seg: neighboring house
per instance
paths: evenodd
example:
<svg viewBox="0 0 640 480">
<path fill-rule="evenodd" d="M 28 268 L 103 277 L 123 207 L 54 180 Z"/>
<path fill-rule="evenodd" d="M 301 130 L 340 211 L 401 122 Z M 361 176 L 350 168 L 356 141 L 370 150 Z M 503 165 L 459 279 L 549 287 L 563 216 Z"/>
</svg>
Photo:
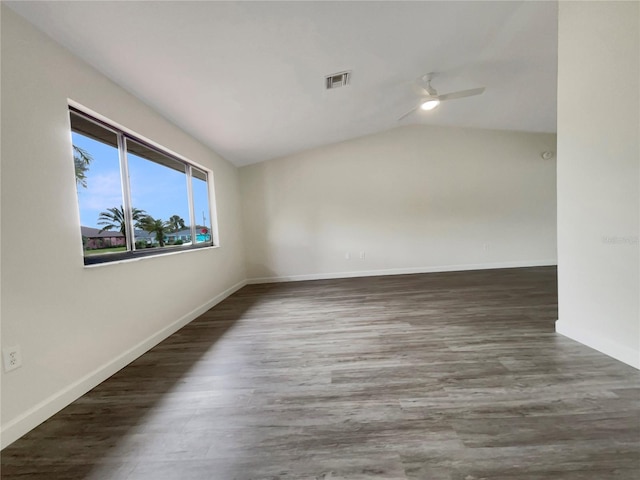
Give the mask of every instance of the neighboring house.
<svg viewBox="0 0 640 480">
<path fill-rule="evenodd" d="M 164 240 L 166 244 L 173 244 L 177 241 L 181 241 L 183 245 L 191 242 L 191 229 L 187 227 L 174 232 L 170 232 L 165 235 Z M 136 241 L 144 241 L 148 244 L 157 243 L 157 240 L 155 234 L 139 230 L 135 230 L 135 235 Z M 198 243 L 203 242 L 207 242 L 211 240 L 211 235 L 208 227 L 196 226 L 196 233 L 197 231 L 196 240 Z"/>
<path fill-rule="evenodd" d="M 81 226 L 81 233 L 83 240 L 84 249 L 88 250 L 120 246 L 126 245 L 126 238 L 121 232 L 107 231 L 102 231 L 96 228 Z"/>
<path fill-rule="evenodd" d="M 179 240 L 180 240 L 184 243 L 191 242 L 191 233 L 190 228 L 186 228 L 175 232 L 167 233 L 164 237 L 164 241 L 168 244 L 172 244 Z M 152 244 L 157 243 L 157 239 L 155 233 L 152 233 L 142 230 L 135 229 L 134 233 L 136 242 L 144 242 L 149 245 Z M 198 235 L 198 239 L 201 237 Z"/>
<path fill-rule="evenodd" d="M 196 225 L 196 242 L 198 243 L 211 241 L 211 232 L 209 228 L 205 226 Z"/>
<path fill-rule="evenodd" d="M 150 244 L 154 243 L 156 239 L 154 234 L 151 233 L 143 230 L 136 229 L 135 228 L 134 233 L 135 242 L 145 242 L 146 244 Z"/>
<path fill-rule="evenodd" d="M 178 240 L 180 240 L 184 243 L 191 242 L 191 230 L 189 226 L 185 228 L 174 232 L 168 233 L 165 237 L 165 241 L 169 243 L 173 243 Z M 210 228 L 196 225 L 196 242 L 199 243 L 203 242 L 207 242 L 211 240 Z"/>
<path fill-rule="evenodd" d="M 175 232 L 168 233 L 165 237 L 165 242 L 170 243 L 175 243 L 175 241 L 180 240 L 184 243 L 191 242 L 191 231 L 190 226 L 186 228 L 182 229 Z"/>
</svg>

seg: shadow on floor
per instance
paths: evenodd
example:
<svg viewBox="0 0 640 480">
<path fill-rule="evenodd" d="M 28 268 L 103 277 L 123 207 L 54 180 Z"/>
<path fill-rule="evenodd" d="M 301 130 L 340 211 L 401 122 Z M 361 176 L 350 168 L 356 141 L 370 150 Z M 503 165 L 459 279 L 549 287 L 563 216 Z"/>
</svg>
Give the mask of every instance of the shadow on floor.
<svg viewBox="0 0 640 480">
<path fill-rule="evenodd" d="M 128 449 L 134 452 L 137 437 L 146 439 L 157 432 L 170 431 L 176 421 L 184 424 L 189 414 L 216 401 L 209 385 L 216 380 L 207 364 L 214 361 L 218 367 L 217 373 L 234 366 L 224 364 L 224 352 L 215 353 L 218 342 L 231 330 L 238 326 L 246 312 L 251 309 L 255 297 L 241 290 L 200 316 L 2 451 L 0 475 L 3 479 L 24 478 L 62 479 L 101 478 L 126 478 L 128 465 Z M 184 404 L 185 390 L 192 394 L 185 397 L 193 399 L 188 405 Z M 100 474 L 102 467 L 106 467 L 107 475 Z"/>
</svg>

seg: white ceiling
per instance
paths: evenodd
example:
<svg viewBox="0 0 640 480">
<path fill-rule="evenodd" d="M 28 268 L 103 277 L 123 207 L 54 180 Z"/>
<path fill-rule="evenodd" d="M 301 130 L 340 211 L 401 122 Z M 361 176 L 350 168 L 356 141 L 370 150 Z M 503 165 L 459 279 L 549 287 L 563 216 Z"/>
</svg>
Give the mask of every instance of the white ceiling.
<svg viewBox="0 0 640 480">
<path fill-rule="evenodd" d="M 543 132 L 556 131 L 557 2 L 451 2 L 159 2 L 61 2 L 4 2 L 94 67 L 236 165 L 245 165 L 411 123 L 461 126 Z M 414 106 L 419 98 L 412 83 L 424 73 L 439 72 L 432 84 L 440 93 L 485 86 L 484 95 L 445 102 L 435 111 L 415 113 L 398 124 L 397 118 Z M 325 92 L 323 76 L 344 70 L 353 70 L 350 86 Z"/>
</svg>

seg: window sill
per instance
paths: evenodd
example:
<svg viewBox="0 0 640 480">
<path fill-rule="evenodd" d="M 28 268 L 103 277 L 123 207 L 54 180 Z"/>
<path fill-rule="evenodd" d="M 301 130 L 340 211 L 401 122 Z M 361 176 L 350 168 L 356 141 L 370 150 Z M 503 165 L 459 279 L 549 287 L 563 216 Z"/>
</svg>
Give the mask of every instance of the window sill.
<svg viewBox="0 0 640 480">
<path fill-rule="evenodd" d="M 148 253 L 135 255 L 128 254 L 127 257 L 110 260 L 100 256 L 100 259 L 94 263 L 84 264 L 83 267 L 90 269 L 114 265 L 119 264 L 137 262 L 149 259 L 160 257 L 176 255 L 201 251 L 207 251 L 220 248 L 220 245 L 211 245 L 202 247 L 190 248 L 168 251 L 156 251 Z"/>
</svg>

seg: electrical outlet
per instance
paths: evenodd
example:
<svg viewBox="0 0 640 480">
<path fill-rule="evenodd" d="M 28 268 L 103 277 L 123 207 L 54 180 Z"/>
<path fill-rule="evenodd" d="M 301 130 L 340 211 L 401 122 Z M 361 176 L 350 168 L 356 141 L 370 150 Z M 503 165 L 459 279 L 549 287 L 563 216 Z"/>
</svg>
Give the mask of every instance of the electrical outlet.
<svg viewBox="0 0 640 480">
<path fill-rule="evenodd" d="M 345 260 L 350 260 L 351 256 L 349 252 L 346 252 L 345 255 Z"/>
<path fill-rule="evenodd" d="M 360 260 L 364 260 L 365 258 L 365 253 L 364 251 L 360 251 L 359 254 L 359 258 Z"/>
<path fill-rule="evenodd" d="M 3 356 L 4 366 L 5 372 L 9 372 L 22 366 L 22 360 L 21 349 L 19 345 L 3 348 Z"/>
</svg>

